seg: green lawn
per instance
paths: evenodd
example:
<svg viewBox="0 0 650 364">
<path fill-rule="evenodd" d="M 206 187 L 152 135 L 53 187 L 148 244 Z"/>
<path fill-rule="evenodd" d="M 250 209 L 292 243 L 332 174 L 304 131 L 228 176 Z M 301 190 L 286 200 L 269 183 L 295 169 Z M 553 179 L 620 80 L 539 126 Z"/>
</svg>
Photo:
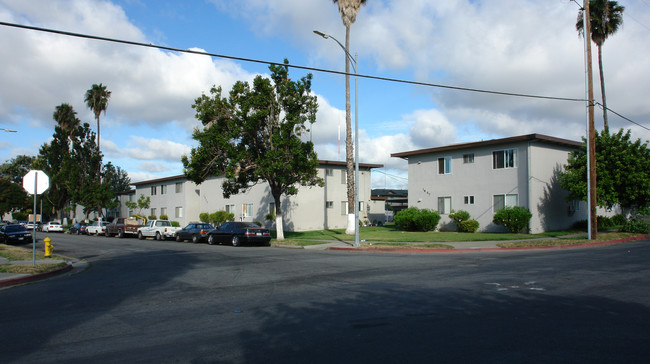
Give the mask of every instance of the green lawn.
<svg viewBox="0 0 650 364">
<path fill-rule="evenodd" d="M 534 239 L 548 237 L 555 237 L 577 233 L 574 231 L 568 231 L 550 232 L 538 234 L 483 233 L 433 232 L 410 232 L 398 230 L 392 224 L 384 227 L 362 227 L 359 232 L 360 239 L 363 240 L 377 242 L 449 242 L 472 241 L 501 241 L 527 239 Z M 300 232 L 285 232 L 285 239 L 290 240 L 306 240 L 333 241 L 354 241 L 354 235 L 349 235 L 345 234 L 345 229 L 332 229 L 330 230 L 323 230 Z"/>
</svg>

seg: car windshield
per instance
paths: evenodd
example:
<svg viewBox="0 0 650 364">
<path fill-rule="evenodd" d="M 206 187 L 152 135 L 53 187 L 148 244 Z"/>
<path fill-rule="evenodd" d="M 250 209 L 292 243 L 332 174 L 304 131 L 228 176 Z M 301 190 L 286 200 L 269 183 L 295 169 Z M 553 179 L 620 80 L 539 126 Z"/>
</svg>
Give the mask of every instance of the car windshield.
<svg viewBox="0 0 650 364">
<path fill-rule="evenodd" d="M 5 227 L 5 231 L 8 232 L 13 232 L 26 231 L 26 229 L 24 226 L 20 225 L 8 225 Z"/>
</svg>

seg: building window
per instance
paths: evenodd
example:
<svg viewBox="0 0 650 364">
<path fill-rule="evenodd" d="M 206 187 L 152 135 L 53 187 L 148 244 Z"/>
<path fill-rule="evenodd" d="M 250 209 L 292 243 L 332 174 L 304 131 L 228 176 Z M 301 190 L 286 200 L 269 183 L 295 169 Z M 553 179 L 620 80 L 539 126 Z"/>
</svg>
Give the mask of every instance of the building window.
<svg viewBox="0 0 650 364">
<path fill-rule="evenodd" d="M 464 196 L 464 204 L 467 205 L 474 205 L 475 201 L 475 197 L 473 196 Z"/>
<path fill-rule="evenodd" d="M 230 205 L 225 205 L 225 210 L 228 214 L 229 213 L 235 214 L 235 205 L 233 204 L 228 204 Z"/>
<path fill-rule="evenodd" d="M 152 196 L 157 194 L 157 187 L 155 186 L 151 186 L 151 194 Z"/>
<path fill-rule="evenodd" d="M 175 192 L 177 193 L 181 193 L 183 190 L 183 183 L 181 182 L 177 182 L 175 185 Z"/>
<path fill-rule="evenodd" d="M 326 208 L 330 209 L 333 208 L 333 201 L 326 201 Z"/>
<path fill-rule="evenodd" d="M 269 212 L 270 214 L 274 214 L 276 213 L 275 202 L 270 202 L 269 205 Z"/>
<path fill-rule="evenodd" d="M 242 216 L 245 217 L 252 217 L 253 209 L 253 204 L 243 204 L 242 207 Z"/>
<path fill-rule="evenodd" d="M 333 176 L 334 174 L 334 170 L 330 168 L 329 168 L 327 169 L 326 170 L 326 176 Z"/>
<path fill-rule="evenodd" d="M 175 217 L 178 218 L 182 218 L 183 216 L 183 207 L 176 207 L 175 210 Z"/>
<path fill-rule="evenodd" d="M 341 169 L 341 182 L 342 184 L 346 184 L 347 182 L 347 170 L 343 169 L 342 171 Z"/>
<path fill-rule="evenodd" d="M 150 216 L 157 216 L 156 213 L 156 208 L 151 208 L 150 212 Z"/>
<path fill-rule="evenodd" d="M 451 174 L 451 157 L 445 157 L 443 158 L 438 158 L 438 174 Z"/>
<path fill-rule="evenodd" d="M 465 164 L 474 163 L 474 153 L 463 154 L 463 163 Z"/>
<path fill-rule="evenodd" d="M 163 207 L 162 209 L 161 207 L 160 213 L 161 211 L 161 216 L 165 215 L 166 217 L 167 215 L 167 208 Z"/>
<path fill-rule="evenodd" d="M 348 215 L 348 210 L 347 201 L 342 201 L 341 204 L 341 215 Z"/>
<path fill-rule="evenodd" d="M 441 215 L 444 214 L 449 214 L 451 211 L 451 197 L 446 196 L 448 197 L 438 197 L 438 211 Z"/>
<path fill-rule="evenodd" d="M 359 204 L 358 211 L 363 212 L 364 210 L 364 203 L 363 201 L 359 201 Z"/>
<path fill-rule="evenodd" d="M 493 152 L 493 169 L 514 168 L 518 167 L 517 149 L 508 149 L 506 150 L 497 151 Z"/>
<path fill-rule="evenodd" d="M 161 185 L 160 187 L 161 195 L 162 195 L 167 193 L 167 185 Z"/>
<path fill-rule="evenodd" d="M 131 194 L 129 194 L 128 197 L 128 201 L 133 202 L 134 198 L 135 195 Z"/>
<path fill-rule="evenodd" d="M 495 212 L 505 207 L 513 207 L 518 205 L 518 194 L 504 194 L 500 195 L 493 195 L 493 211 Z"/>
</svg>

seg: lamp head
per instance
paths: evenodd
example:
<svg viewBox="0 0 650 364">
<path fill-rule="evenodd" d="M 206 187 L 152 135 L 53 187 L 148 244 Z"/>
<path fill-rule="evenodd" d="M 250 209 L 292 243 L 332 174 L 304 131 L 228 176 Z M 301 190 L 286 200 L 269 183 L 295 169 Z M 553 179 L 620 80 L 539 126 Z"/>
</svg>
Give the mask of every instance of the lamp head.
<svg viewBox="0 0 650 364">
<path fill-rule="evenodd" d="M 317 30 L 314 30 L 313 32 L 318 35 L 326 39 L 330 38 L 329 37 L 328 35 L 324 33 Z"/>
</svg>

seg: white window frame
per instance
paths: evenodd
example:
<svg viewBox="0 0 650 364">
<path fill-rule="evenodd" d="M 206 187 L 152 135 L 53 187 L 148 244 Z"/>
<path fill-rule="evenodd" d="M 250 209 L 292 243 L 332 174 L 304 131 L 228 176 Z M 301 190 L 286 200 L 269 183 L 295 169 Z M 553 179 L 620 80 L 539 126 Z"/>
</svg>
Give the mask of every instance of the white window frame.
<svg viewBox="0 0 650 364">
<path fill-rule="evenodd" d="M 151 195 L 153 196 L 157 194 L 157 186 L 151 186 Z"/>
<path fill-rule="evenodd" d="M 497 195 L 493 195 L 493 212 L 497 212 L 499 210 L 504 207 L 511 207 L 518 206 L 519 201 L 518 200 L 518 194 L 495 194 Z M 497 201 L 496 203 L 497 198 L 502 198 L 503 200 L 503 206 L 501 206 L 497 207 Z"/>
<path fill-rule="evenodd" d="M 334 202 L 332 201 L 326 201 L 326 208 L 331 209 L 334 207 Z"/>
<path fill-rule="evenodd" d="M 331 168 L 327 168 L 325 171 L 325 175 L 328 176 L 334 176 L 334 169 Z"/>
<path fill-rule="evenodd" d="M 167 212 L 167 208 L 165 207 L 161 207 L 160 210 L 160 216 L 165 215 L 169 216 L 168 215 Z"/>
<path fill-rule="evenodd" d="M 445 174 L 451 174 L 452 172 L 452 157 L 450 156 L 444 156 L 446 157 L 442 157 L 438 158 L 438 174 L 442 175 Z M 442 163 L 442 173 L 440 169 L 441 165 L 441 161 Z"/>
<path fill-rule="evenodd" d="M 464 154 L 463 155 L 463 163 L 466 164 L 470 164 L 474 163 L 474 153 L 466 153 Z"/>
<path fill-rule="evenodd" d="M 177 206 L 179 207 L 175 207 L 175 217 L 178 218 L 182 218 L 183 216 L 183 207 L 181 206 Z"/>
<path fill-rule="evenodd" d="M 438 210 L 439 214 L 443 215 L 447 215 L 451 212 L 452 206 L 452 200 L 451 196 L 442 196 L 438 197 Z"/>
<path fill-rule="evenodd" d="M 493 169 L 509 169 L 518 167 L 518 149 L 514 148 L 498 150 L 492 152 L 493 165 Z"/>
<path fill-rule="evenodd" d="M 468 195 L 464 196 L 464 204 L 467 205 L 474 205 L 475 203 L 475 196 L 473 195 Z"/>
<path fill-rule="evenodd" d="M 160 192 L 161 192 L 160 194 L 162 195 L 167 194 L 167 185 L 163 184 L 161 184 L 160 187 Z"/>
<path fill-rule="evenodd" d="M 243 204 L 242 205 L 242 217 L 252 217 L 253 215 L 253 204 L 251 203 L 245 203 Z"/>
<path fill-rule="evenodd" d="M 341 204 L 341 215 L 343 216 L 347 216 L 348 214 L 348 202 L 346 201 L 342 201 Z"/>
<path fill-rule="evenodd" d="M 178 193 L 182 193 L 183 191 L 183 183 L 181 182 L 177 182 L 175 185 L 175 192 Z"/>
<path fill-rule="evenodd" d="M 224 209 L 225 209 L 226 212 L 229 213 L 235 214 L 235 205 L 233 204 L 226 204 Z"/>
</svg>

